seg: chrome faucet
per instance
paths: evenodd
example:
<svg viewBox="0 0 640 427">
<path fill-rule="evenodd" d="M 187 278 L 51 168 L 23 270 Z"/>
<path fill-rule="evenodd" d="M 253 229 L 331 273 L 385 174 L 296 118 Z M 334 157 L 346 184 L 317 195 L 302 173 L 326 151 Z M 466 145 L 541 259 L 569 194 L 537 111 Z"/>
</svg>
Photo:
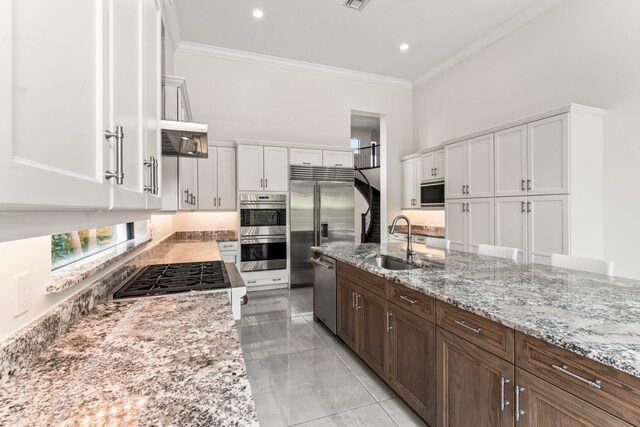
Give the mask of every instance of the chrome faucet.
<svg viewBox="0 0 640 427">
<path fill-rule="evenodd" d="M 407 256 L 410 257 L 416 253 L 412 248 L 412 227 L 410 219 L 404 215 L 399 215 L 395 217 L 392 223 L 390 231 L 391 234 L 395 233 L 396 223 L 397 225 L 398 220 L 403 219 L 407 222 L 408 229 L 407 252 Z"/>
</svg>

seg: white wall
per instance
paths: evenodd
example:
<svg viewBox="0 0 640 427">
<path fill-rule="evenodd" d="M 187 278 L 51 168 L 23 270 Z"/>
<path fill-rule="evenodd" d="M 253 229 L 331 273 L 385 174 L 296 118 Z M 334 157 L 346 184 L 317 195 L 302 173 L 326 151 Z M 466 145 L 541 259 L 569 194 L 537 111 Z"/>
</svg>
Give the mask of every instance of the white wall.
<svg viewBox="0 0 640 427">
<path fill-rule="evenodd" d="M 320 147 L 348 146 L 351 132 L 351 114 L 353 110 L 382 114 L 381 127 L 387 129 L 387 142 L 386 146 L 388 162 L 382 175 L 387 176 L 389 217 L 398 214 L 401 204 L 402 173 L 399 161 L 400 156 L 410 153 L 413 149 L 411 134 L 411 89 L 402 88 L 265 65 L 211 57 L 182 52 L 178 49 L 175 55 L 175 74 L 186 77 L 194 120 L 209 124 L 209 140 L 228 141 L 240 138 L 316 144 Z"/>
<path fill-rule="evenodd" d="M 238 230 L 238 212 L 185 212 L 183 213 L 179 213 L 174 217 L 175 225 L 175 231 L 198 231 L 221 230 Z"/>
<path fill-rule="evenodd" d="M 414 90 L 413 105 L 414 117 L 413 121 L 414 139 L 419 147 L 436 145 L 442 141 L 571 103 L 577 103 L 609 109 L 605 124 L 605 216 L 606 220 L 605 257 L 616 262 L 616 275 L 640 278 L 640 265 L 637 261 L 636 243 L 640 240 L 640 229 L 637 218 L 640 206 L 636 188 L 637 166 L 640 162 L 640 138 L 637 125 L 640 118 L 640 2 L 636 0 L 567 0 L 558 6 L 429 81 Z"/>
</svg>

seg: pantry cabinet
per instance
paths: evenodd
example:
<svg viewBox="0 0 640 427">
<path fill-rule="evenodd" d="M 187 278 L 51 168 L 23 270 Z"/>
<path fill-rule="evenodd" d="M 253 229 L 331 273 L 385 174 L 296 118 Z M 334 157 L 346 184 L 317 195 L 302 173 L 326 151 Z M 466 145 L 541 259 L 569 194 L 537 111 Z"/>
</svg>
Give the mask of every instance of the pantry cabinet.
<svg viewBox="0 0 640 427">
<path fill-rule="evenodd" d="M 236 210 L 236 180 L 235 167 L 236 163 L 235 154 L 235 148 L 231 147 L 224 147 L 208 146 L 208 159 L 198 159 L 198 210 Z"/>
<path fill-rule="evenodd" d="M 147 96 L 158 97 L 159 86 L 152 89 L 145 86 L 143 76 L 157 83 L 160 72 L 159 48 L 160 44 L 159 27 L 160 12 L 153 0 L 114 0 L 103 2 L 73 0 L 64 7 L 73 10 L 73 14 L 61 14 L 58 3 L 29 1 L 4 3 L 0 7 L 0 54 L 5 59 L 0 67 L 6 77 L 0 85 L 0 125 L 8 132 L 0 146 L 0 204 L 3 208 L 38 209 L 144 209 L 148 206 L 143 183 L 147 170 L 143 156 L 159 152 L 159 109 L 155 108 L 153 99 L 146 105 Z M 121 145 L 115 137 L 105 138 L 105 130 L 115 133 L 121 126 L 123 138 Z M 118 173 L 120 184 L 105 176 L 107 172 Z M 43 66 L 48 78 L 42 79 Z"/>
<path fill-rule="evenodd" d="M 412 209 L 420 207 L 420 181 L 421 177 L 420 162 L 420 158 L 413 158 L 402 161 L 403 175 L 403 209 Z"/>
<path fill-rule="evenodd" d="M 493 197 L 493 133 L 461 142 L 445 146 L 445 195 L 446 199 L 461 198 Z"/>
<path fill-rule="evenodd" d="M 472 252 L 477 252 L 478 244 L 493 244 L 494 240 L 494 201 L 490 198 L 447 200 L 445 204 L 446 216 L 445 216 L 447 239 L 451 240 L 451 249 Z"/>
<path fill-rule="evenodd" d="M 255 191 L 286 192 L 288 189 L 288 161 L 287 148 L 283 147 L 259 146 L 242 144 L 237 146 L 238 191 Z"/>
</svg>

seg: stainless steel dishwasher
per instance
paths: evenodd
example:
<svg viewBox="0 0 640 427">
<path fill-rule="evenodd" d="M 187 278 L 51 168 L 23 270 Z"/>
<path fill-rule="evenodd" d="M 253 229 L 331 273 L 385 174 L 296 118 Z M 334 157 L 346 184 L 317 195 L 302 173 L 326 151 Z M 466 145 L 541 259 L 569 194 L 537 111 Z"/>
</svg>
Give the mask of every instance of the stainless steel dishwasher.
<svg viewBox="0 0 640 427">
<path fill-rule="evenodd" d="M 314 274 L 314 290 L 315 312 L 317 319 L 321 321 L 336 335 L 336 261 L 332 258 L 321 255 L 317 255 L 313 259 L 312 257 Z"/>
</svg>

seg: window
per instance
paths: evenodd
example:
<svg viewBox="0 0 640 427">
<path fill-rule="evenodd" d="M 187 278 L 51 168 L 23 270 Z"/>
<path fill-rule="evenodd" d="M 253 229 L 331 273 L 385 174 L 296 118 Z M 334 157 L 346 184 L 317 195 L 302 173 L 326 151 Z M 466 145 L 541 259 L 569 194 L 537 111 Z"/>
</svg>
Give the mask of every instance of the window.
<svg viewBox="0 0 640 427">
<path fill-rule="evenodd" d="M 353 148 L 360 148 L 360 140 L 357 138 L 351 138 L 350 141 L 350 147 Z"/>
<path fill-rule="evenodd" d="M 51 236 L 51 250 L 52 270 L 62 267 L 131 239 L 133 238 L 133 223 L 125 223 L 64 233 Z"/>
</svg>

